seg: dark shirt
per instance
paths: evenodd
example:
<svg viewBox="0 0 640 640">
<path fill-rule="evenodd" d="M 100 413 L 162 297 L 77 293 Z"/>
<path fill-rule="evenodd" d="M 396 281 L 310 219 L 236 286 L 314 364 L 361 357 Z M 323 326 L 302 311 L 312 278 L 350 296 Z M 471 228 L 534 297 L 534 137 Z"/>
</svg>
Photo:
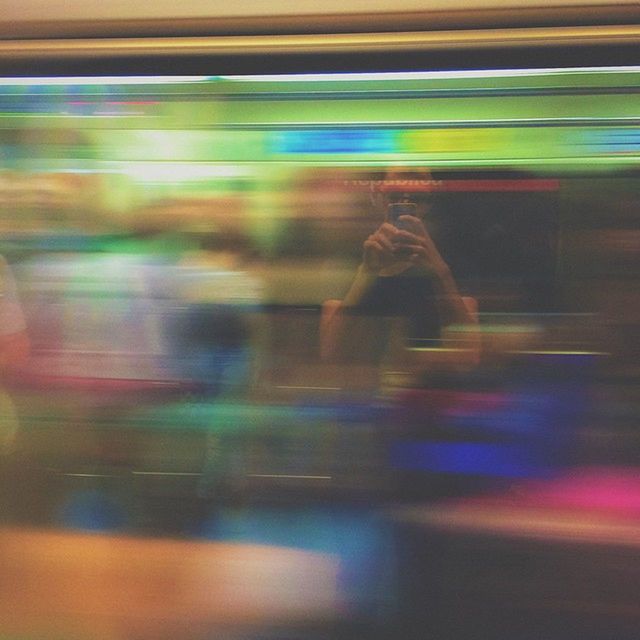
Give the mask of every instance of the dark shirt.
<svg viewBox="0 0 640 640">
<path fill-rule="evenodd" d="M 411 267 L 405 271 L 395 276 L 379 276 L 353 311 L 358 315 L 363 315 L 384 318 L 398 317 L 407 319 L 407 338 L 408 346 L 433 346 L 440 339 L 441 323 L 436 303 L 433 285 L 428 274 L 416 267 Z"/>
</svg>

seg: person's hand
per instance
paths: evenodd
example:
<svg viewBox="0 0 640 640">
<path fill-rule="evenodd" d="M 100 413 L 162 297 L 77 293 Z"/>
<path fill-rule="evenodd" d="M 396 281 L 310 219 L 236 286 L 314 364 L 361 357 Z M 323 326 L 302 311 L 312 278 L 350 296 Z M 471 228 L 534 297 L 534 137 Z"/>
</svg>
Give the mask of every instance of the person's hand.
<svg viewBox="0 0 640 640">
<path fill-rule="evenodd" d="M 393 238 L 394 255 L 410 263 L 421 267 L 436 274 L 442 274 L 446 272 L 447 266 L 434 243 L 423 223 L 419 218 L 408 215 L 399 216 L 398 222 L 402 225 L 400 229 L 395 229 L 396 233 Z"/>
<path fill-rule="evenodd" d="M 377 275 L 382 271 L 396 264 L 400 258 L 397 252 L 397 236 L 399 232 L 397 228 L 389 223 L 383 223 L 376 231 L 365 240 L 363 247 L 363 265 L 366 271 Z"/>
</svg>

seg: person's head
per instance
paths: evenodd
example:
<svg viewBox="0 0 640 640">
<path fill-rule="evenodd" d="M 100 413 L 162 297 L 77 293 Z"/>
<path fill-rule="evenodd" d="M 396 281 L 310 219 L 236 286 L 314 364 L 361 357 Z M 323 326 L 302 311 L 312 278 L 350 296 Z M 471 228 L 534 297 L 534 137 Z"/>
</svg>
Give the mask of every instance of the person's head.
<svg viewBox="0 0 640 640">
<path fill-rule="evenodd" d="M 404 207 L 400 207 L 400 211 L 424 220 L 432 208 L 437 184 L 428 169 L 416 168 L 395 167 L 387 170 L 378 187 L 380 205 L 383 209 L 385 215 L 389 221 L 390 212 L 394 211 L 397 205 L 408 205 Z"/>
</svg>

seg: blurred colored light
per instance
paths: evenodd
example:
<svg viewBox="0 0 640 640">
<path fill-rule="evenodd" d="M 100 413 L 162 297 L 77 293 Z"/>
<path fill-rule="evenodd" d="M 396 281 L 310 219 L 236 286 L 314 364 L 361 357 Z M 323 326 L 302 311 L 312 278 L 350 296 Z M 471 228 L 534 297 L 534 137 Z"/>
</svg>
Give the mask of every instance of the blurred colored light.
<svg viewBox="0 0 640 640">
<path fill-rule="evenodd" d="M 210 76 L 97 76 L 75 77 L 10 77 L 0 78 L 0 86 L 28 86 L 45 85 L 52 86 L 59 85 L 63 86 L 72 85 L 89 85 L 93 84 L 104 85 L 140 85 L 151 84 L 188 83 L 201 82 L 214 79 Z"/>
</svg>

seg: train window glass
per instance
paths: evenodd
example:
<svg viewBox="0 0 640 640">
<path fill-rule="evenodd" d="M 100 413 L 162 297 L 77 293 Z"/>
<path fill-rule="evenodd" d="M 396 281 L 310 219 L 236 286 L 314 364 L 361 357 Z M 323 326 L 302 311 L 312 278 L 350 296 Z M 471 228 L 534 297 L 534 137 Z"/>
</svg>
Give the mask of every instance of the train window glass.
<svg viewBox="0 0 640 640">
<path fill-rule="evenodd" d="M 546 545 L 598 538 L 592 521 L 576 519 L 576 505 L 624 516 L 624 538 L 637 482 L 630 476 L 569 474 L 569 481 L 535 488 L 578 463 L 635 464 L 639 340 L 640 67 L 591 64 L 599 52 L 547 49 L 539 65 L 514 51 L 513 69 L 494 65 L 506 52 L 403 55 L 282 56 L 178 60 L 111 58 L 92 64 L 75 60 L 43 60 L 41 75 L 15 60 L 16 74 L 0 78 L 0 480 L 0 542 L 11 552 L 6 584 L 27 584 L 0 602 L 0 616 L 18 636 L 53 628 L 83 634 L 96 612 L 85 603 L 106 602 L 99 622 L 105 630 L 154 637 L 160 627 L 188 635 L 185 618 L 202 637 L 224 626 L 235 637 L 344 637 L 391 632 L 402 615 L 417 637 L 425 635 L 425 575 L 458 593 L 469 593 L 466 561 L 430 557 L 448 524 L 435 512 L 436 545 L 426 544 L 392 507 L 491 493 L 489 502 L 462 503 L 454 522 L 495 525 Z M 76 548 L 87 565 L 87 600 L 67 586 Z M 98 560 L 92 539 L 68 532 L 98 532 L 111 540 Z M 51 610 L 34 612 L 43 595 L 50 595 Z"/>
<path fill-rule="evenodd" d="M 36 410 L 32 398 L 60 385 L 78 394 L 80 421 L 166 425 L 194 419 L 187 397 L 212 406 L 235 425 L 251 420 L 235 404 L 239 399 L 265 402 L 323 401 L 354 392 L 375 399 L 449 368 L 467 372 L 482 363 L 500 369 L 508 352 L 616 353 L 615 363 L 630 368 L 637 350 L 633 300 L 640 146 L 637 112 L 639 66 L 530 67 L 513 68 L 259 74 L 3 77 L 0 81 L 0 250 L 11 266 L 32 346 L 31 358 L 20 368 L 24 411 Z M 65 402 L 46 405 L 62 423 L 79 413 Z M 110 440 L 105 457 L 115 466 L 128 454 Z M 142 397 L 157 413 L 133 413 L 132 402 Z M 363 462 L 359 483 L 373 482 Z M 196 473 L 186 452 L 185 472 Z M 602 339 L 602 326 L 616 329 Z"/>
</svg>

